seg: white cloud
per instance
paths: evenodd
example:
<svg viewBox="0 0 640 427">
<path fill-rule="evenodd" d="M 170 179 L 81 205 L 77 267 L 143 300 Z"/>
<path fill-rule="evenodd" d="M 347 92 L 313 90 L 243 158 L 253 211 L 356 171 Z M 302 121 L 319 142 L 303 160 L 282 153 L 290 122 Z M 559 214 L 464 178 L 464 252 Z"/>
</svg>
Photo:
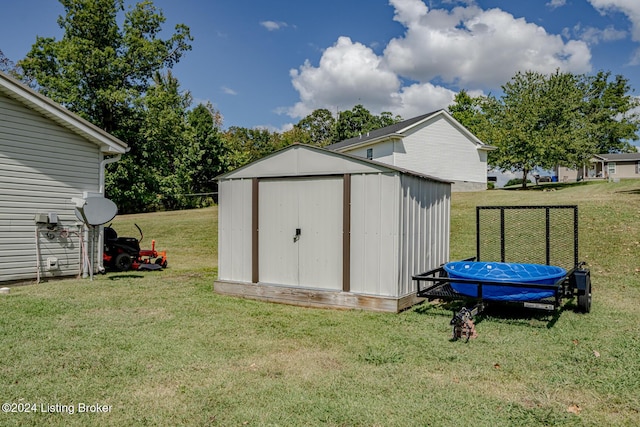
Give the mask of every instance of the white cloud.
<svg viewBox="0 0 640 427">
<path fill-rule="evenodd" d="M 286 27 L 288 27 L 288 25 L 286 22 L 282 22 L 267 20 L 268 21 L 264 21 L 260 22 L 260 25 L 267 29 L 269 31 L 276 31 Z"/>
<path fill-rule="evenodd" d="M 228 87 L 224 86 L 222 86 L 221 89 L 223 93 L 230 95 L 237 95 L 237 92 L 234 90 Z"/>
<path fill-rule="evenodd" d="M 632 37 L 634 41 L 640 41 L 640 3 L 636 0 L 589 0 L 592 6 L 604 14 L 611 10 L 612 11 L 619 11 L 627 15 L 632 25 Z"/>
<path fill-rule="evenodd" d="M 546 6 L 551 7 L 549 8 L 555 9 L 566 5 L 566 0 L 552 0 L 547 3 L 546 2 Z"/>
<path fill-rule="evenodd" d="M 452 103 L 456 93 L 441 86 L 436 86 L 428 82 L 426 83 L 417 83 L 402 88 L 400 92 L 394 95 L 394 104 L 386 109 L 406 119 L 447 107 Z"/>
<path fill-rule="evenodd" d="M 558 69 L 582 74 L 591 70 L 591 54 L 587 43 L 579 40 L 564 41 L 562 36 L 547 33 L 544 28 L 498 9 L 483 10 L 469 2 L 470 6 L 448 9 L 430 9 L 423 0 L 389 0 L 395 10 L 394 20 L 406 27 L 405 35 L 390 40 L 381 55 L 377 55 L 372 49 L 347 37 L 340 37 L 335 44 L 324 51 L 317 66 L 307 61 L 297 69 L 290 71 L 293 86 L 299 94 L 299 102 L 285 110 L 289 116 L 301 118 L 319 108 L 327 108 L 331 111 L 349 109 L 360 103 L 376 115 L 385 110 L 408 118 L 448 106 L 453 100 L 455 87 L 477 92 L 499 88 L 519 71 L 529 70 L 550 73 Z M 607 36 L 602 33 L 598 36 L 602 39 Z"/>
<path fill-rule="evenodd" d="M 271 125 L 258 125 L 253 127 L 256 129 L 266 130 L 272 133 L 277 133 L 281 134 L 293 129 L 294 125 L 293 123 L 286 123 L 279 127 L 278 127 Z"/>
<path fill-rule="evenodd" d="M 381 60 L 372 49 L 360 43 L 353 42 L 347 37 L 340 37 L 336 43 L 324 51 L 317 68 L 307 61 L 298 69 L 291 70 L 292 84 L 299 94 L 301 100 L 288 111 L 292 117 L 303 117 L 318 108 L 341 109 L 350 109 L 357 104 L 362 104 L 371 109 L 375 106 L 388 105 L 392 104 L 392 95 L 400 89 L 400 80 L 394 72 L 384 68 Z"/>
<path fill-rule="evenodd" d="M 580 39 L 590 44 L 597 44 L 601 42 L 606 42 L 624 39 L 628 34 L 625 30 L 618 30 L 611 26 L 604 29 L 601 29 L 593 27 L 587 27 L 583 28 L 579 25 L 576 25 L 573 30 L 575 34 L 577 34 Z"/>
<path fill-rule="evenodd" d="M 389 68 L 404 76 L 423 82 L 439 78 L 444 82 L 461 86 L 474 86 L 495 87 L 506 82 L 518 71 L 529 70 L 547 73 L 558 69 L 580 73 L 590 71 L 590 52 L 587 44 L 581 41 L 569 41 L 565 43 L 560 35 L 550 35 L 541 27 L 498 9 L 483 10 L 475 6 L 454 8 L 450 11 L 442 9 L 428 10 L 422 0 L 390 0 L 391 4 L 396 7 L 395 19 L 407 27 L 406 35 L 391 40 L 384 52 Z"/>
</svg>

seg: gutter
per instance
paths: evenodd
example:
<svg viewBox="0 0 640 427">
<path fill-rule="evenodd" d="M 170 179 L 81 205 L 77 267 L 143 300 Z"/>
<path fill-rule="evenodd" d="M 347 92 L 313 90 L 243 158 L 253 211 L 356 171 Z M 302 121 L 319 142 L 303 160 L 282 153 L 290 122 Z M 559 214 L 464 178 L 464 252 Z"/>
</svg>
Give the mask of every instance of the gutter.
<svg viewBox="0 0 640 427">
<path fill-rule="evenodd" d="M 121 154 L 114 155 L 116 156 L 103 159 L 100 163 L 99 170 L 99 192 L 104 198 L 105 186 L 105 169 L 107 164 L 115 163 L 121 159 Z M 102 261 L 103 260 L 104 244 L 104 237 L 103 226 L 101 225 L 99 229 L 98 236 L 98 271 L 102 274 L 105 270 L 105 268 Z M 89 238 L 88 234 L 88 230 L 85 229 L 85 244 L 88 244 Z M 86 277 L 86 270 L 82 277 Z M 130 150 L 127 148 L 127 152 Z M 93 271 L 91 271 L 92 276 Z"/>
<path fill-rule="evenodd" d="M 113 157 L 107 158 L 102 160 L 100 164 L 99 171 L 99 190 L 98 192 L 104 196 L 105 186 L 105 168 L 107 164 L 115 163 L 121 159 L 121 154 L 118 154 Z"/>
</svg>

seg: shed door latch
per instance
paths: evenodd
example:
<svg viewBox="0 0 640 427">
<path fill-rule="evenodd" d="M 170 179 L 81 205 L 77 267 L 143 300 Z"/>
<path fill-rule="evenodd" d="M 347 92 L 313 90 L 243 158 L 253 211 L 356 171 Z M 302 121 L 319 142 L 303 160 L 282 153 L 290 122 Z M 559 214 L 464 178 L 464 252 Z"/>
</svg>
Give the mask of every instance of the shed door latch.
<svg viewBox="0 0 640 427">
<path fill-rule="evenodd" d="M 300 239 L 301 233 L 301 228 L 296 228 L 295 235 L 293 239 L 293 241 L 294 243 L 298 241 Z"/>
</svg>

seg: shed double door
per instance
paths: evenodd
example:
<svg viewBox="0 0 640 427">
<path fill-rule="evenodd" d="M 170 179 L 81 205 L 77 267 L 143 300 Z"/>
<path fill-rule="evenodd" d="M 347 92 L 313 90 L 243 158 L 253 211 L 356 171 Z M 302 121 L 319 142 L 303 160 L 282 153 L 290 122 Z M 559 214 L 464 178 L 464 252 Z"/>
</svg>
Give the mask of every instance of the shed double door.
<svg viewBox="0 0 640 427">
<path fill-rule="evenodd" d="M 259 245 L 259 282 L 314 288 L 342 290 L 343 186 L 343 177 L 314 177 L 312 178 L 280 179 L 261 179 L 259 183 L 259 216 L 258 223 Z"/>
</svg>

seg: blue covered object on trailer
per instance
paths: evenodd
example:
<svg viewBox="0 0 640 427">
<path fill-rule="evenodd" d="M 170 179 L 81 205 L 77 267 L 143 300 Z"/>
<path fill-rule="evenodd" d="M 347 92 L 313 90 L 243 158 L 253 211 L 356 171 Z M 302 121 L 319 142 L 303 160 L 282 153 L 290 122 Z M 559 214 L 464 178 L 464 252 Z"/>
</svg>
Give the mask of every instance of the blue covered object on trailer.
<svg viewBox="0 0 640 427">
<path fill-rule="evenodd" d="M 451 286 L 456 292 L 469 297 L 478 297 L 478 291 L 481 283 L 482 289 L 482 298 L 487 300 L 506 301 L 532 301 L 554 297 L 557 289 L 556 287 L 534 286 L 538 285 L 553 285 L 567 275 L 566 270 L 561 267 L 539 264 L 461 261 L 445 263 L 444 268 L 451 280 Z M 455 279 L 470 280 L 475 280 L 478 282 L 456 282 Z M 522 286 L 509 285 L 514 283 Z M 533 286 L 525 286 L 529 283 Z"/>
</svg>

